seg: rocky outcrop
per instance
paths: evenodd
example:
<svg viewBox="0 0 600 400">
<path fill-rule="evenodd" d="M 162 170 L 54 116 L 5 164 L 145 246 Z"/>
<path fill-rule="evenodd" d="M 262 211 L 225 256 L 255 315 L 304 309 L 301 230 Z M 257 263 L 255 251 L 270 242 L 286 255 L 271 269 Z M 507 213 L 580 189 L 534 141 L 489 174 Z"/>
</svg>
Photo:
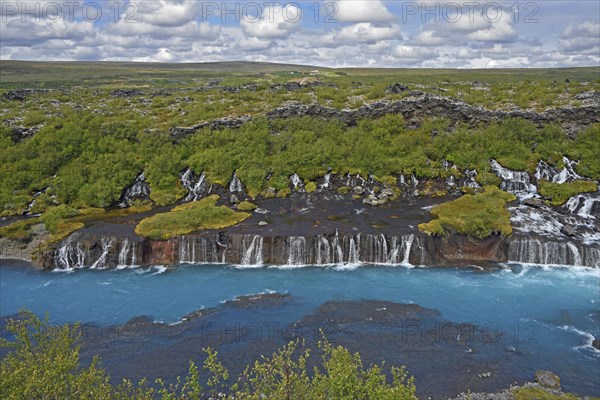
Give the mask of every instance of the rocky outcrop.
<svg viewBox="0 0 600 400">
<path fill-rule="evenodd" d="M 502 111 L 496 110 L 489 110 L 482 107 L 475 107 L 453 98 L 416 91 L 412 91 L 410 97 L 398 101 L 380 100 L 355 109 L 338 109 L 324 106 L 318 103 L 306 104 L 295 102 L 289 102 L 265 114 L 269 119 L 307 116 L 328 119 L 337 119 L 348 125 L 355 125 L 361 119 L 368 119 L 379 118 L 389 114 L 402 114 L 407 123 L 407 127 L 418 127 L 425 118 L 442 118 L 447 119 L 453 123 L 465 123 L 473 127 L 509 118 L 521 118 L 532 122 L 539 127 L 552 123 L 560 124 L 568 135 L 572 136 L 594 123 L 600 122 L 600 100 L 595 96 L 590 95 L 586 102 L 580 107 L 566 107 L 549 109 L 541 113 L 525 110 Z M 249 115 L 238 118 L 223 118 L 205 122 L 189 127 L 171 127 L 171 134 L 176 138 L 193 133 L 202 128 L 208 127 L 212 129 L 237 128 L 252 119 Z M 387 88 L 395 93 L 403 88 L 403 85 Z"/>
<path fill-rule="evenodd" d="M 308 105 L 296 103 L 288 103 L 266 114 L 271 118 L 284 118 L 296 116 L 309 116 L 340 120 L 349 125 L 355 125 L 361 118 L 379 118 L 388 114 L 402 114 L 409 125 L 418 126 L 423 119 L 429 117 L 434 117 L 447 119 L 453 122 L 461 122 L 473 126 L 502 120 L 508 118 L 521 118 L 532 121 L 535 125 L 542 126 L 549 123 L 559 123 L 570 132 L 576 131 L 595 123 L 600 122 L 599 103 L 580 107 L 570 107 L 550 109 L 541 113 L 521 110 L 511 111 L 494 111 L 479 107 L 474 107 L 465 103 L 449 97 L 428 94 L 421 92 L 411 92 L 412 96 L 402 100 L 396 101 L 381 100 L 352 110 L 340 110 L 323 106 L 315 103 Z"/>
<path fill-rule="evenodd" d="M 476 240 L 460 235 L 452 235 L 445 237 L 428 237 L 419 233 L 402 235 L 368 234 L 343 234 L 337 233 L 309 236 L 277 236 L 220 232 L 174 237 L 166 241 L 157 241 L 138 238 L 133 240 L 116 237 L 104 237 L 94 240 L 79 238 L 76 233 L 46 257 L 43 265 L 45 269 L 69 269 L 86 267 L 108 269 L 132 266 L 175 265 L 180 263 L 197 264 L 227 264 L 253 266 L 271 265 L 316 266 L 339 264 L 414 265 L 445 267 L 470 266 L 488 267 L 500 262 L 573 265 L 596 267 L 600 266 L 600 248 L 571 241 L 546 240 L 534 239 L 519 235 L 508 237 L 493 236 L 482 240 Z"/>
<path fill-rule="evenodd" d="M 252 119 L 251 116 L 243 116 L 238 118 L 226 117 L 205 122 L 195 125 L 187 127 L 174 127 L 170 128 L 170 132 L 172 136 L 176 139 L 182 138 L 187 135 L 193 134 L 199 130 L 207 127 L 212 130 L 216 130 L 230 128 L 238 128 Z"/>
</svg>

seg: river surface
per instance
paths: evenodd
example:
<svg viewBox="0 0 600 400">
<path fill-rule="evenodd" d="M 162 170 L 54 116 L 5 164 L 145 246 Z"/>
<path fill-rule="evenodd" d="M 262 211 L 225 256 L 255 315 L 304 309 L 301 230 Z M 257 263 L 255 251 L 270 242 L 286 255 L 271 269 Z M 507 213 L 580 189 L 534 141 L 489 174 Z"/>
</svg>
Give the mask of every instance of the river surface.
<svg viewBox="0 0 600 400">
<path fill-rule="evenodd" d="M 333 335 L 353 349 L 364 350 L 366 359 L 400 361 L 417 377 L 417 386 L 433 376 L 443 380 L 444 368 L 455 365 L 467 379 L 457 379 L 455 384 L 441 382 L 422 394 L 441 395 L 445 389 L 448 394 L 468 389 L 493 389 L 509 383 L 531 380 L 536 369 L 548 369 L 561 376 L 563 389 L 586 395 L 600 396 L 600 352 L 592 347 L 592 341 L 600 336 L 600 269 L 547 268 L 513 265 L 502 270 L 486 272 L 476 270 L 365 266 L 361 267 L 243 268 L 233 266 L 185 265 L 174 268 L 132 268 L 108 271 L 83 269 L 72 272 L 41 272 L 21 263 L 4 261 L 0 267 L 0 315 L 6 317 L 24 307 L 38 314 L 48 312 L 53 323 L 81 321 L 99 327 L 124 324 L 133 318 L 145 315 L 168 326 L 176 326 L 183 316 L 200 309 L 220 309 L 219 322 L 229 326 L 269 322 L 280 327 L 318 313 L 326 323 L 328 318 L 319 307 L 330 301 L 336 309 L 373 300 L 415 305 L 438 312 L 436 319 L 420 319 L 420 330 L 434 332 L 445 321 L 478 327 L 461 348 L 436 346 L 413 348 L 408 342 L 396 347 L 402 354 L 395 358 L 394 347 L 382 342 L 383 355 L 365 344 L 365 337 L 380 340 L 384 328 L 392 332 L 407 331 L 407 327 L 385 321 L 376 332 L 367 322 L 340 325 Z M 287 294 L 290 300 L 276 307 L 263 307 L 257 310 L 227 309 L 236 297 L 261 293 Z M 108 354 L 101 354 L 109 371 L 121 377 L 130 366 Z M 502 377 L 486 383 L 476 376 L 486 368 Z M 448 354 L 449 363 L 438 371 L 429 367 L 443 358 L 439 354 Z M 446 333 L 440 331 L 437 339 L 443 341 Z M 143 372 L 153 375 L 156 371 L 150 369 Z"/>
</svg>

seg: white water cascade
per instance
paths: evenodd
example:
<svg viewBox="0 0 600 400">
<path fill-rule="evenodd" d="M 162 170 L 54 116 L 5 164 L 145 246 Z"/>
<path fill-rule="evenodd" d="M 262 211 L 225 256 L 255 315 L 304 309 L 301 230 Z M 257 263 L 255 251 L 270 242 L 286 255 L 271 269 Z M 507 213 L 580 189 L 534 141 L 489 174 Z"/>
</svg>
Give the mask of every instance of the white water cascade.
<svg viewBox="0 0 600 400">
<path fill-rule="evenodd" d="M 207 185 L 205 173 L 203 171 L 198 177 L 188 168 L 181 176 L 181 182 L 183 187 L 188 190 L 188 194 L 185 199 L 186 202 L 198 200 L 207 194 Z"/>
<path fill-rule="evenodd" d="M 515 194 L 519 199 L 523 199 L 531 197 L 537 194 L 537 187 L 530 182 L 530 178 L 528 173 L 524 171 L 515 171 L 505 168 L 495 160 L 491 160 L 491 167 L 493 172 L 503 180 L 500 186 L 501 189 Z"/>
<path fill-rule="evenodd" d="M 242 256 L 241 265 L 263 266 L 263 244 L 264 238 L 259 235 L 245 235 L 243 241 L 245 250 Z M 247 241 L 249 244 L 247 245 Z"/>
<path fill-rule="evenodd" d="M 521 237 L 511 240 L 509 245 L 508 256 L 509 262 L 514 262 L 543 265 L 565 265 L 595 267 L 600 267 L 600 247 L 596 246 L 582 246 L 570 241 L 563 242 L 553 241 L 543 241 L 538 239 L 526 237 Z"/>
<path fill-rule="evenodd" d="M 299 176 L 298 174 L 294 174 L 290 177 L 290 181 L 293 187 L 296 191 L 302 191 L 304 187 L 303 181 L 302 180 Z"/>
<path fill-rule="evenodd" d="M 241 182 L 236 173 L 234 173 L 231 180 L 229 184 L 229 192 L 233 193 L 238 192 L 243 192 L 243 187 Z"/>
</svg>

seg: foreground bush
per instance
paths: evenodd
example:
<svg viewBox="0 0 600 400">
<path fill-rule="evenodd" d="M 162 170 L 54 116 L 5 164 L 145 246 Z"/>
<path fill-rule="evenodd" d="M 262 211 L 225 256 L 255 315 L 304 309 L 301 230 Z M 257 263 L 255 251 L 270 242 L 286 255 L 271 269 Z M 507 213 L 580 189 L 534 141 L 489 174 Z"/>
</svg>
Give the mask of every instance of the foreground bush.
<svg viewBox="0 0 600 400">
<path fill-rule="evenodd" d="M 311 371 L 306 367 L 311 353 L 306 349 L 301 349 L 298 341 L 290 343 L 270 357 L 264 357 L 253 365 L 249 365 L 241 376 L 230 382 L 229 371 L 217 360 L 217 353 L 211 349 L 205 349 L 207 356 L 203 369 L 209 374 L 204 388 L 200 382 L 198 367 L 191 361 L 188 376 L 169 386 L 159 379 L 152 387 L 145 379 L 136 384 L 126 379 L 118 387 L 110 384 L 108 374 L 100 367 L 96 357 L 88 367 L 80 366 L 78 341 L 80 337 L 77 325 L 51 326 L 46 318 L 42 321 L 32 313 L 24 311 L 17 320 L 11 320 L 6 330 L 15 336 L 15 341 L 0 340 L 0 345 L 12 349 L 2 361 L 0 367 L 0 398 L 8 400 L 41 398 L 46 399 L 153 399 L 160 398 L 164 400 L 217 398 L 232 399 L 380 399 L 416 400 L 413 378 L 408 376 L 404 368 L 392 368 L 392 382 L 388 383 L 381 366 L 375 365 L 365 368 L 359 355 L 351 353 L 341 346 L 337 347 L 325 340 L 318 343 L 322 354 L 321 363 Z"/>
</svg>

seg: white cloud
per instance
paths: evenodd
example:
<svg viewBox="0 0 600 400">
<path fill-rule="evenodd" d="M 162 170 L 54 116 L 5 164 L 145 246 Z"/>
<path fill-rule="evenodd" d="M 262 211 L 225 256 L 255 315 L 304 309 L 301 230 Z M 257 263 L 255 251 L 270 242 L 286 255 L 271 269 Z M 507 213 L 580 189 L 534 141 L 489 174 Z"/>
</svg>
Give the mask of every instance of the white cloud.
<svg viewBox="0 0 600 400">
<path fill-rule="evenodd" d="M 244 32 L 250 37 L 275 39 L 276 38 L 283 38 L 287 36 L 292 32 L 300 28 L 300 19 L 302 10 L 292 5 L 288 5 L 285 7 L 278 6 L 267 7 L 263 8 L 261 18 L 256 20 L 251 16 L 242 19 L 240 24 Z"/>
<path fill-rule="evenodd" d="M 600 55 L 600 21 L 585 21 L 575 25 L 570 25 L 562 32 L 560 43 L 562 50 L 569 54 Z"/>
<path fill-rule="evenodd" d="M 314 43 L 327 47 L 336 47 L 343 44 L 362 43 L 374 43 L 394 39 L 402 39 L 399 25 L 383 26 L 378 26 L 371 23 L 359 23 L 345 26 L 338 30 L 334 30 L 318 38 Z"/>
<path fill-rule="evenodd" d="M 337 9 L 335 14 L 331 17 L 338 20 L 341 22 L 388 22 L 398 20 L 397 16 L 391 13 L 383 3 L 379 0 L 341 0 L 334 2 Z M 328 12 L 332 12 L 334 8 L 326 10 Z"/>
</svg>

